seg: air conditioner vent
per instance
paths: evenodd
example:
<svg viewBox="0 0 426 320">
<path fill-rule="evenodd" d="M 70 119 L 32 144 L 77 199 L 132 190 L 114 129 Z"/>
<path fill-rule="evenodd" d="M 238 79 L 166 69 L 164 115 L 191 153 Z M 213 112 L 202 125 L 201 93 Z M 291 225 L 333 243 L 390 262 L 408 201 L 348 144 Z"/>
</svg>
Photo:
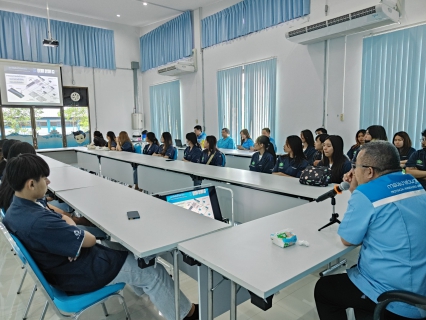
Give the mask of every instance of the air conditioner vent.
<svg viewBox="0 0 426 320">
<path fill-rule="evenodd" d="M 306 33 L 306 28 L 304 28 L 306 27 L 295 30 L 289 32 L 289 37 L 292 37 Z"/>
<path fill-rule="evenodd" d="M 307 31 L 310 32 L 317 30 L 322 29 L 327 27 L 327 22 L 325 21 L 318 23 L 307 27 Z"/>
<path fill-rule="evenodd" d="M 334 18 L 327 21 L 328 26 L 330 26 L 342 23 L 350 20 L 350 16 L 351 15 L 347 14 L 346 15 Z"/>
<path fill-rule="evenodd" d="M 158 71 L 159 74 L 164 73 L 171 71 L 172 71 L 176 70 L 176 66 L 173 65 L 173 66 L 168 67 L 160 69 Z"/>
<path fill-rule="evenodd" d="M 376 12 L 376 6 L 374 6 L 361 10 L 351 13 L 351 17 L 352 21 L 354 19 L 361 18 L 361 17 L 373 14 L 377 13 Z"/>
</svg>

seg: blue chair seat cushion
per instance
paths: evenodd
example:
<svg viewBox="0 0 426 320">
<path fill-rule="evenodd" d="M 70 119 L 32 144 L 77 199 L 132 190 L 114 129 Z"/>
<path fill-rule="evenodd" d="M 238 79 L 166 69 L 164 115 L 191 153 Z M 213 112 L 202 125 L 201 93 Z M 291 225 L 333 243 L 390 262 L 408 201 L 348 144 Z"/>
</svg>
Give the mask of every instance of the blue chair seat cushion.
<svg viewBox="0 0 426 320">
<path fill-rule="evenodd" d="M 118 283 L 116 284 L 107 286 L 93 292 L 79 295 L 73 295 L 69 296 L 64 292 L 60 290 L 56 289 L 52 287 L 53 295 L 53 300 L 58 309 L 64 312 L 69 313 L 73 313 L 78 312 L 84 309 L 93 305 L 111 295 L 123 289 L 126 283 Z"/>
</svg>

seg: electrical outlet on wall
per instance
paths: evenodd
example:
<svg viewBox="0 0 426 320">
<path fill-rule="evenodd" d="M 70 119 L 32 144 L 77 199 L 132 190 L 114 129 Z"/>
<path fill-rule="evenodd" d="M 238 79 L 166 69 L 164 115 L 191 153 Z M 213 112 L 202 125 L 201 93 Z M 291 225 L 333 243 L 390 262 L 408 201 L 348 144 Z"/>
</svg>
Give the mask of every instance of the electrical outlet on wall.
<svg viewBox="0 0 426 320">
<path fill-rule="evenodd" d="M 342 114 L 344 113 L 340 114 L 340 121 L 344 121 L 344 114 Z"/>
</svg>

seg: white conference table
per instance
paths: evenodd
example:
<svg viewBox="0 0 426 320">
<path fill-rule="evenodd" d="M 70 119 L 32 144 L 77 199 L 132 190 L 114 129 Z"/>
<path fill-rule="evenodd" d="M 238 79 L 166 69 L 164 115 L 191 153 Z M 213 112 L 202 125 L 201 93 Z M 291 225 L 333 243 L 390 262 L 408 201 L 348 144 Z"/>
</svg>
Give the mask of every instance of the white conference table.
<svg viewBox="0 0 426 320">
<path fill-rule="evenodd" d="M 65 167 L 69 167 L 70 165 L 67 164 L 60 161 L 54 159 L 49 156 L 44 155 L 39 153 L 38 156 L 42 158 L 49 166 L 49 168 Z"/>
<path fill-rule="evenodd" d="M 314 202 L 278 213 L 220 232 L 179 244 L 178 249 L 208 267 L 209 282 L 206 286 L 208 291 L 200 295 L 200 301 L 207 300 L 208 312 L 204 308 L 202 318 L 211 320 L 213 316 L 212 295 L 207 294 L 212 286 L 213 270 L 231 281 L 231 293 L 215 290 L 214 301 L 221 300 L 221 305 L 217 315 L 231 309 L 231 319 L 236 319 L 236 291 L 238 285 L 250 291 L 259 297 L 264 299 L 274 294 L 280 290 L 354 249 L 343 245 L 337 233 L 338 223 L 319 232 L 319 228 L 329 222 L 332 210 L 329 199 L 321 203 Z M 309 247 L 297 245 L 283 249 L 273 244 L 268 235 L 290 227 L 300 240 L 306 240 L 310 243 Z M 342 219 L 351 193 L 347 192 L 336 198 L 337 202 L 336 209 Z M 228 302 L 223 301 L 224 296 L 228 297 Z"/>
<path fill-rule="evenodd" d="M 178 243 L 231 227 L 225 223 L 204 217 L 190 211 L 145 194 L 141 193 L 112 182 L 106 180 L 106 184 L 77 189 L 61 191 L 56 193 L 57 197 L 64 201 L 102 230 L 111 236 L 139 258 L 151 256 L 173 250 L 173 255 L 175 290 L 175 302 L 176 314 L 179 315 L 179 264 L 177 247 Z M 141 219 L 133 220 L 128 220 L 127 211 L 138 211 Z"/>
</svg>

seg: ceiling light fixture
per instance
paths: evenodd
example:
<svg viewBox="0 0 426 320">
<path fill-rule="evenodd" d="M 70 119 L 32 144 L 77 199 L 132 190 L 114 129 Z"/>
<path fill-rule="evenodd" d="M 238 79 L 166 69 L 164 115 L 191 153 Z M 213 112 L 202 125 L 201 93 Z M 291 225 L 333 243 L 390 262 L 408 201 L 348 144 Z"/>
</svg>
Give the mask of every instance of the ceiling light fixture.
<svg viewBox="0 0 426 320">
<path fill-rule="evenodd" d="M 143 5 L 146 6 L 149 4 L 147 2 L 143 2 Z"/>
<path fill-rule="evenodd" d="M 120 17 L 120 14 L 117 14 L 117 17 Z"/>
</svg>

